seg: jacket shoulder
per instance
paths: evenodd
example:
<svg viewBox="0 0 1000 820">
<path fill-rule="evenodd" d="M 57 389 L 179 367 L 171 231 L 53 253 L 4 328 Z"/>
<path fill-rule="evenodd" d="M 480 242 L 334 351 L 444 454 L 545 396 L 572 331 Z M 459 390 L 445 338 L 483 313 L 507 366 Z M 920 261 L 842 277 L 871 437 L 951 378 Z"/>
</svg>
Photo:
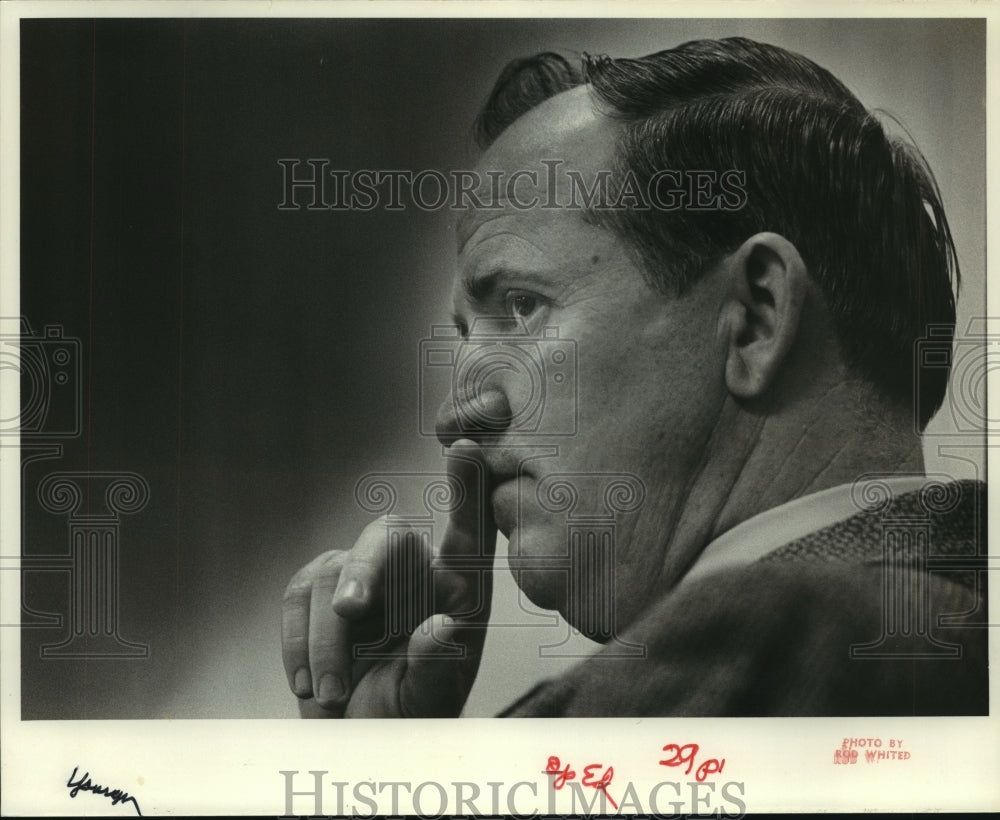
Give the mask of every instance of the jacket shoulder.
<svg viewBox="0 0 1000 820">
<path fill-rule="evenodd" d="M 537 688 L 507 713 L 540 716 L 710 715 L 723 716 L 924 715 L 987 714 L 986 629 L 933 629 L 915 643 L 912 637 L 886 631 L 887 604 L 881 564 L 773 561 L 724 572 L 684 585 L 667 595 L 621 637 L 644 648 L 644 658 L 616 657 L 612 645 L 567 673 Z M 940 614 L 968 612 L 977 609 L 976 591 L 926 572 L 918 579 L 926 586 L 931 611 L 914 614 L 934 624 Z"/>
</svg>

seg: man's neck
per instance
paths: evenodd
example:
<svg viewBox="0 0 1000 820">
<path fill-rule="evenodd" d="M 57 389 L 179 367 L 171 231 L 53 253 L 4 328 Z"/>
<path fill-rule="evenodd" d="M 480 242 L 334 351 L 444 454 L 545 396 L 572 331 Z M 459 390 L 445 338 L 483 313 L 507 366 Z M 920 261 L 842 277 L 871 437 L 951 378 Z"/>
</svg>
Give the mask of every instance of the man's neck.
<svg viewBox="0 0 1000 820">
<path fill-rule="evenodd" d="M 784 416 L 769 416 L 761 426 L 757 443 L 733 483 L 729 497 L 716 519 L 713 537 L 758 513 L 799 497 L 853 481 L 866 474 L 922 473 L 924 469 L 921 442 L 906 411 L 884 405 L 865 407 L 868 391 L 854 382 L 839 386 L 811 406 Z"/>
<path fill-rule="evenodd" d="M 697 558 L 706 544 L 726 531 L 764 511 L 808 494 L 851 482 L 866 474 L 923 473 L 922 445 L 907 411 L 877 403 L 863 384 L 846 380 L 806 400 L 764 412 L 752 412 L 730 400 L 721 411 L 715 432 L 673 531 L 665 556 L 663 581 L 672 587 Z M 732 442 L 744 442 L 743 447 L 734 447 Z"/>
</svg>

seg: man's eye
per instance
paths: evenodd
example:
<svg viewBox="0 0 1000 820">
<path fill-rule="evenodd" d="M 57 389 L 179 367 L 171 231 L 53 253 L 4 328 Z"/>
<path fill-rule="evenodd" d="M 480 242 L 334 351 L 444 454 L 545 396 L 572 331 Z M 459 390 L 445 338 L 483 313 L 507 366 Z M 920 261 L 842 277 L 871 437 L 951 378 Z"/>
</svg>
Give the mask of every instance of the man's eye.
<svg viewBox="0 0 1000 820">
<path fill-rule="evenodd" d="M 515 316 L 523 318 L 528 318 L 538 309 L 539 303 L 538 298 L 530 294 L 518 293 L 512 293 L 507 296 L 506 301 L 507 314 L 511 316 Z"/>
</svg>

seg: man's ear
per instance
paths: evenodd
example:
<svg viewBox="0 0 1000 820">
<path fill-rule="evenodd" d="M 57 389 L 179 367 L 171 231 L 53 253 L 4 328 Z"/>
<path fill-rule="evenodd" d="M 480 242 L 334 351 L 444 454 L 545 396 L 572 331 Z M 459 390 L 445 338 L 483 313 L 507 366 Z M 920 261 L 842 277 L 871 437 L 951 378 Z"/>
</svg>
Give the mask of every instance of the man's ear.
<svg viewBox="0 0 1000 820">
<path fill-rule="evenodd" d="M 724 319 L 722 326 L 727 346 L 725 378 L 728 390 L 737 398 L 752 399 L 763 395 L 775 381 L 781 366 L 795 342 L 808 287 L 806 267 L 796 247 L 778 233 L 762 232 L 750 237 L 724 261 L 730 288 L 722 315 Z"/>
</svg>

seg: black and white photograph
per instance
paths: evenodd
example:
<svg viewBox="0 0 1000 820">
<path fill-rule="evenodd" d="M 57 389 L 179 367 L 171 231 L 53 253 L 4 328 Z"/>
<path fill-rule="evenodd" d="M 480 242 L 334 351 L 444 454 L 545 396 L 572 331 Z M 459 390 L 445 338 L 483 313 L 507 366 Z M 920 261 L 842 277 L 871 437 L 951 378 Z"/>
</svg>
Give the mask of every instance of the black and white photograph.
<svg viewBox="0 0 1000 820">
<path fill-rule="evenodd" d="M 172 4 L 11 2 L 3 10 L 0 472 L 3 692 L 4 813 L 341 815 L 746 813 L 756 811 L 998 809 L 1000 793 L 987 774 L 1000 764 L 987 580 L 997 566 L 989 535 L 990 383 L 1000 362 L 987 285 L 990 15 L 973 4 L 937 5 L 931 18 L 904 4 L 767 16 L 668 17 L 544 3 L 532 19 L 520 7 L 459 4 Z"/>
</svg>

